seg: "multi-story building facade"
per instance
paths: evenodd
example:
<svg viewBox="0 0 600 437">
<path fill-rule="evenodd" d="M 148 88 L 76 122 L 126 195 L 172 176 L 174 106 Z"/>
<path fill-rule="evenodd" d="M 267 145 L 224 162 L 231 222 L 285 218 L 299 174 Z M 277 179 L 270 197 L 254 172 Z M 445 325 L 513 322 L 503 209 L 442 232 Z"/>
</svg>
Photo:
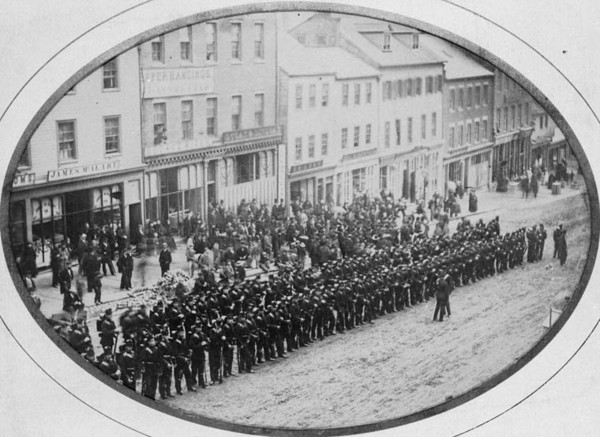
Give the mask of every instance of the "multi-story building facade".
<svg viewBox="0 0 600 437">
<path fill-rule="evenodd" d="M 508 180 L 518 179 L 531 164 L 531 137 L 533 129 L 531 112 L 534 100 L 529 94 L 507 75 L 496 67 L 494 79 L 494 140 L 492 164 L 492 180 L 497 181 L 497 191 L 506 191 Z"/>
<path fill-rule="evenodd" d="M 556 125 L 553 120 L 544 109 L 534 102 L 532 105 L 532 118 L 533 132 L 531 136 L 531 145 L 532 163 L 549 171 L 554 170 L 557 164 L 571 156 L 571 151 L 562 132 Z"/>
<path fill-rule="evenodd" d="M 137 51 L 131 50 L 111 60 L 72 88 L 50 112 L 34 133 L 18 167 L 14 180 L 10 203 L 10 232 L 16 252 L 26 240 L 32 242 L 38 255 L 38 266 L 48 265 L 51 246 L 67 238 L 74 244 L 85 226 L 120 225 L 128 232 L 142 222 L 143 214 L 142 189 L 144 165 L 140 147 L 140 89 Z"/>
<path fill-rule="evenodd" d="M 144 159 L 148 167 L 145 177 L 146 220 L 169 221 L 172 229 L 180 228 L 183 217 L 191 210 L 203 217 L 207 216 L 208 202 L 224 201 L 225 207 L 234 208 L 244 199 L 249 202 L 255 198 L 260 203 L 269 203 L 284 195 L 278 169 L 284 163 L 284 155 L 280 153 L 282 134 L 276 118 L 276 74 L 277 70 L 276 23 L 274 14 L 253 14 L 195 24 L 160 36 L 139 47 L 142 84 L 141 106 L 142 116 L 142 147 Z"/>
<path fill-rule="evenodd" d="M 443 127 L 445 147 L 444 160 L 444 173 L 445 191 L 450 180 L 465 187 L 478 188 L 488 187 L 491 181 L 491 158 L 493 143 L 492 121 L 494 116 L 493 91 L 493 81 L 494 73 L 461 49 L 454 45 L 436 37 L 426 35 L 425 39 L 427 46 L 445 59 L 443 94 Z"/>
<path fill-rule="evenodd" d="M 365 187 L 370 195 L 385 189 L 397 197 L 403 196 L 411 201 L 426 197 L 438 190 L 441 172 L 442 124 L 442 85 L 443 60 L 419 44 L 419 34 L 411 29 L 367 19 L 348 16 L 325 14 L 316 14 L 289 32 L 303 45 L 321 50 L 330 47 L 340 47 L 376 70 L 379 75 L 377 90 L 372 90 L 372 98 L 379 102 L 377 117 L 377 129 L 370 128 L 379 135 L 374 145 L 360 152 L 342 150 L 341 163 L 336 174 L 338 201 L 350 200 Z M 360 95 L 359 84 L 348 84 L 346 88 L 342 85 L 342 102 L 355 100 L 354 93 Z M 362 134 L 356 120 L 352 132 L 347 131 L 348 142 Z M 338 114 L 349 114 L 354 119 L 350 111 L 344 110 Z M 340 143 L 345 144 L 343 131 Z"/>
<path fill-rule="evenodd" d="M 378 71 L 339 47 L 305 47 L 287 34 L 282 34 L 281 41 L 279 93 L 280 99 L 280 121 L 284 127 L 287 146 L 287 170 L 290 199 L 334 202 L 340 204 L 351 200 L 353 195 L 368 192 L 372 193 L 378 190 L 375 174 L 378 164 L 377 149 L 379 104 L 378 93 Z"/>
</svg>

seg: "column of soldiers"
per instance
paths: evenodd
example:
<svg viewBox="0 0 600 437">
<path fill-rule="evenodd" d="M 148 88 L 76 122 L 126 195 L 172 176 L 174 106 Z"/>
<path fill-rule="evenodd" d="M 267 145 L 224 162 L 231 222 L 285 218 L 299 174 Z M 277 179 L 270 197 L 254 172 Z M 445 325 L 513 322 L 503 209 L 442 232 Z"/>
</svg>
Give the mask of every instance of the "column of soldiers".
<svg viewBox="0 0 600 437">
<path fill-rule="evenodd" d="M 190 292 L 169 302 L 158 301 L 153 307 L 126 311 L 120 318 L 123 342 L 114 364 L 104 365 L 116 378 L 115 365 L 124 384 L 135 390 L 137 381 L 141 379 L 141 393 L 155 399 L 157 392 L 163 400 L 172 397 L 172 385 L 178 394 L 182 394 L 184 380 L 187 391 L 196 391 L 195 387 L 206 387 L 223 381 L 234 373 L 254 373 L 254 368 L 264 362 L 287 358 L 286 354 L 329 336 L 343 333 L 374 321 L 383 315 L 399 311 L 435 297 L 443 272 L 444 280 L 451 279 L 453 287 L 460 287 L 506 271 L 523 264 L 526 253 L 543 253 L 544 227 L 535 227 L 533 241 L 525 228 L 501 235 L 499 221 L 497 217 L 485 225 L 482 220 L 473 225 L 463 218 L 452 236 L 444 235 L 429 238 L 424 235 L 399 244 L 383 245 L 373 241 L 360 253 L 324 263 L 306 270 L 298 267 L 284 267 L 264 281 L 258 279 L 232 282 L 224 279 L 217 283 L 200 276 Z M 113 322 L 101 321 L 100 332 L 103 346 L 114 349 L 117 332 Z"/>
</svg>

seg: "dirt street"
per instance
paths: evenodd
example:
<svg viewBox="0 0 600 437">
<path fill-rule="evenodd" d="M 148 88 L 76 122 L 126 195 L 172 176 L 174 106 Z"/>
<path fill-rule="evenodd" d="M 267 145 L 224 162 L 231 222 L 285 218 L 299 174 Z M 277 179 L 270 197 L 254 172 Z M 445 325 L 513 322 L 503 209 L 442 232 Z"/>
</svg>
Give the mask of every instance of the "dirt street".
<svg viewBox="0 0 600 437">
<path fill-rule="evenodd" d="M 223 420 L 251 425 L 297 427 L 342 427 L 400 417 L 441 403 L 449 396 L 456 396 L 477 386 L 512 364 L 539 341 L 545 330 L 542 325 L 551 306 L 561 306 L 580 278 L 589 244 L 589 218 L 583 196 L 575 196 L 550 203 L 516 202 L 513 210 L 482 215 L 485 221 L 500 214 L 502 232 L 543 222 L 549 231 L 543 260 L 455 290 L 451 296 L 452 318 L 441 323 L 431 321 L 436 302 L 432 301 L 378 319 L 375 324 L 330 337 L 293 353 L 287 358 L 258 366 L 254 375 L 243 374 L 226 379 L 224 384 L 185 394 L 167 402 L 172 407 Z M 560 222 L 568 229 L 569 258 L 563 268 L 553 256 L 552 229 Z"/>
</svg>

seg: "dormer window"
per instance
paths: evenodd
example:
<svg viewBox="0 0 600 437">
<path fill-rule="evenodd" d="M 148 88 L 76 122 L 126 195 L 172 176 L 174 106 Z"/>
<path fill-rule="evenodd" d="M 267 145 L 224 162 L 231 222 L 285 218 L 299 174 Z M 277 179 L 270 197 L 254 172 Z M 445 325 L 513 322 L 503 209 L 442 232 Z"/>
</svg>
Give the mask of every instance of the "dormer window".
<svg viewBox="0 0 600 437">
<path fill-rule="evenodd" d="M 390 51 L 391 35 L 389 32 L 385 32 L 383 36 L 383 51 Z"/>
<path fill-rule="evenodd" d="M 412 49 L 418 49 L 419 47 L 419 34 L 413 34 L 412 37 Z"/>
</svg>

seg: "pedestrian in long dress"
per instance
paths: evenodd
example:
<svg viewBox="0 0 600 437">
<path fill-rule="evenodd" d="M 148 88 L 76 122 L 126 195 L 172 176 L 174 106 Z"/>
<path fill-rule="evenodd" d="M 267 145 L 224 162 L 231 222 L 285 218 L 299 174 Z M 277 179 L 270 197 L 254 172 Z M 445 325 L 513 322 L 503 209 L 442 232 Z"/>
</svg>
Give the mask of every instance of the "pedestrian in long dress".
<svg viewBox="0 0 600 437">
<path fill-rule="evenodd" d="M 560 223 L 558 231 L 558 255 L 560 262 L 561 266 L 565 264 L 568 255 L 566 239 L 566 230 L 563 229 L 563 225 Z"/>
</svg>

